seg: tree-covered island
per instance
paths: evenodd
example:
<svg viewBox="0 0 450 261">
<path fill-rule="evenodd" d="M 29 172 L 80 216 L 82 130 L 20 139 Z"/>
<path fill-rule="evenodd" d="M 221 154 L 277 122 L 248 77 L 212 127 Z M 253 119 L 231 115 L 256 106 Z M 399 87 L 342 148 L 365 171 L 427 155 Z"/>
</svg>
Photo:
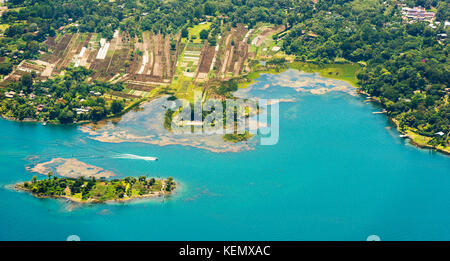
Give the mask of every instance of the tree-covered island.
<svg viewBox="0 0 450 261">
<path fill-rule="evenodd" d="M 171 194 L 176 189 L 176 183 L 172 177 L 165 179 L 148 178 L 144 175 L 137 178 L 132 177 L 128 177 L 121 179 L 115 179 L 109 180 L 103 179 L 87 178 L 81 177 L 77 179 L 60 177 L 48 175 L 48 178 L 39 181 L 35 175 L 30 182 L 19 183 L 14 186 L 16 190 L 28 192 L 39 198 L 60 198 L 69 200 L 74 202 L 87 203 L 121 202 L 136 199 L 149 198 Z"/>
</svg>

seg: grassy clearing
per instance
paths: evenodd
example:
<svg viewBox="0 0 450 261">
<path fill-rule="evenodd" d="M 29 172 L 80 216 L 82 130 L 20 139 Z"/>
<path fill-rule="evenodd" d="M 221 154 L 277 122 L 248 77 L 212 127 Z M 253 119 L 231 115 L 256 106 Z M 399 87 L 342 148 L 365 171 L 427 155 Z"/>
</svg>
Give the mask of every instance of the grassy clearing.
<svg viewBox="0 0 450 261">
<path fill-rule="evenodd" d="M 430 145 L 429 142 L 433 139 L 430 137 L 428 137 L 418 134 L 411 129 L 409 129 L 405 131 L 405 132 L 412 141 L 412 143 L 420 147 L 429 148 L 435 148 L 440 151 L 450 154 L 450 147 L 448 146 L 444 146 L 440 144 L 435 146 Z"/>
<path fill-rule="evenodd" d="M 246 79 L 245 81 L 240 81 L 238 88 L 245 88 L 254 83 L 255 80 L 259 78 L 263 74 L 278 74 L 284 72 L 286 69 L 291 68 L 310 73 L 319 73 L 319 75 L 326 78 L 330 78 L 348 82 L 354 86 L 358 88 L 356 74 L 361 69 L 360 65 L 356 64 L 330 64 L 321 66 L 313 64 L 301 62 L 293 62 L 288 64 L 284 67 L 279 67 L 267 69 L 260 65 L 253 66 L 253 67 L 250 73 L 242 77 Z"/>
<path fill-rule="evenodd" d="M 356 75 L 361 68 L 359 64 L 333 64 L 321 65 L 321 66 L 309 63 L 301 62 L 292 62 L 289 67 L 295 69 L 307 72 L 313 73 L 317 72 L 323 77 L 335 79 L 345 81 L 351 84 L 356 87 L 358 87 Z"/>
<path fill-rule="evenodd" d="M 18 12 L 25 7 L 18 7 L 10 9 L 7 10 L 12 12 L 13 11 Z"/>
<path fill-rule="evenodd" d="M 210 26 L 211 26 L 211 22 L 204 22 L 206 23 L 196 25 L 190 28 L 188 28 L 189 34 L 189 38 L 190 36 L 191 40 L 194 35 L 193 43 L 201 43 L 204 41 L 200 39 L 200 32 L 205 29 L 205 30 L 209 30 Z"/>
<path fill-rule="evenodd" d="M 244 76 L 246 80 L 247 81 L 241 82 L 238 84 L 238 88 L 246 88 L 250 85 L 254 83 L 256 79 L 258 79 L 261 75 L 262 74 L 278 74 L 286 70 L 288 68 L 285 68 L 281 69 L 272 69 L 260 70 L 256 71 L 254 70 L 248 74 Z"/>
<path fill-rule="evenodd" d="M 8 24 L 0 24 L 0 30 L 3 31 L 4 31 L 8 28 L 9 28 L 10 25 Z"/>
<path fill-rule="evenodd" d="M 256 57 L 270 57 L 278 54 L 281 51 L 273 51 L 272 48 L 276 46 L 281 47 L 282 45 L 282 40 L 277 41 L 273 39 L 275 32 L 271 33 L 265 37 L 264 41 L 258 46 L 252 44 L 253 40 L 260 35 L 266 30 L 268 29 L 270 30 L 274 29 L 274 26 L 269 24 L 259 24 L 249 37 L 250 45 L 250 50 L 248 50 L 252 53 L 255 53 Z"/>
<path fill-rule="evenodd" d="M 177 66 L 174 77 L 170 86 L 171 88 L 175 90 L 175 97 L 185 99 L 192 101 L 194 96 L 194 90 L 199 88 L 195 86 L 194 81 L 195 73 L 196 73 L 203 44 L 199 43 L 188 43 L 178 58 Z"/>
</svg>

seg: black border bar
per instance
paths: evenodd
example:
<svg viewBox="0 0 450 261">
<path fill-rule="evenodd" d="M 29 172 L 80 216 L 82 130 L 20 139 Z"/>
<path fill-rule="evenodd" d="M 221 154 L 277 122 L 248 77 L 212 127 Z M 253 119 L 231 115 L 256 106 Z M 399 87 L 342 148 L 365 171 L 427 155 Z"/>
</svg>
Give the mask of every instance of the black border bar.
<svg viewBox="0 0 450 261">
<path fill-rule="evenodd" d="M 73 257 L 78 256 L 84 260 L 87 253 L 101 253 L 100 257 L 105 253 L 112 253 L 126 257 L 130 255 L 149 256 L 143 260 L 158 258 L 184 260 L 200 260 L 267 259 L 276 259 L 288 257 L 296 257 L 304 260 L 309 255 L 318 256 L 333 254 L 345 254 L 360 252 L 370 256 L 377 255 L 383 256 L 385 251 L 394 251 L 406 254 L 414 254 L 419 252 L 434 253 L 442 251 L 447 254 L 450 247 L 450 243 L 437 241 L 433 242 L 390 242 L 386 241 L 370 242 L 363 241 L 347 242 L 337 242 L 321 241 L 317 242 L 295 241 L 167 241 L 163 242 L 157 241 L 128 241 L 124 242 L 114 241 L 95 241 L 63 242 L 49 241 L 25 242 L 13 241 L 15 242 L 0 242 L 1 253 L 10 251 L 16 254 L 25 255 L 29 253 L 49 256 L 49 252 L 55 255 L 69 255 Z M 188 246 L 190 251 L 200 249 L 212 249 L 209 258 L 205 255 L 180 255 L 182 250 Z"/>
</svg>

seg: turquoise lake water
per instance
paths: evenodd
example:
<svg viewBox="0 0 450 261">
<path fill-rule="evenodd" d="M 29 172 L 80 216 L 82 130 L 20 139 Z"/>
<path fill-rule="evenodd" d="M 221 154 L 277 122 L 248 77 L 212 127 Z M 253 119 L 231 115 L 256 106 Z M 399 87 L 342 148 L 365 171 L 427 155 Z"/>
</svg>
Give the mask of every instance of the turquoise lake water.
<svg viewBox="0 0 450 261">
<path fill-rule="evenodd" d="M 383 240 L 450 240 L 450 158 L 439 153 L 419 149 L 402 140 L 383 114 L 373 114 L 378 108 L 361 97 L 351 95 L 347 84 L 322 78 L 317 75 L 290 70 L 278 75 L 263 75 L 249 89 L 237 91 L 236 95 L 242 97 L 279 98 L 295 98 L 295 101 L 280 103 L 280 141 L 274 146 L 251 145 L 251 150 L 217 153 L 207 149 L 177 144 L 167 145 L 136 142 L 111 143 L 92 139 L 91 135 L 74 126 L 44 126 L 33 123 L 20 123 L 0 120 L 2 143 L 0 147 L 0 240 L 64 240 L 70 235 L 77 235 L 83 240 L 365 240 L 370 235 L 377 235 Z M 59 157 L 76 159 L 114 172 L 119 176 L 137 176 L 143 174 L 162 177 L 172 176 L 181 184 L 176 194 L 170 197 L 120 204 L 105 204 L 84 206 L 51 199 L 38 199 L 28 194 L 13 191 L 4 186 L 31 179 L 33 175 L 24 168 Z M 158 161 L 152 162 L 133 159 L 117 159 L 122 154 L 157 157 Z M 148 117 L 145 109 L 141 112 L 131 112 L 124 117 L 124 122 Z M 332 91 L 317 95 L 309 92 L 321 88 L 329 89 L 337 86 L 343 87 L 344 91 Z M 120 123 L 107 128 L 124 130 L 128 124 Z"/>
</svg>

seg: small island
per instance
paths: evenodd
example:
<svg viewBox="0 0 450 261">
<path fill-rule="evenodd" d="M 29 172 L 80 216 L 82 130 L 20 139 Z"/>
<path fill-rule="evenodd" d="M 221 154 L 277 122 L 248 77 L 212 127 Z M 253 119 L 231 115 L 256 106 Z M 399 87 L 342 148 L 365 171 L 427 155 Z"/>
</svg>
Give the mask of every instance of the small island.
<svg viewBox="0 0 450 261">
<path fill-rule="evenodd" d="M 121 179 L 113 179 L 111 180 L 91 178 L 87 179 L 83 177 L 76 178 L 67 178 L 54 176 L 49 173 L 48 178 L 39 181 L 35 175 L 30 182 L 19 183 L 14 186 L 16 190 L 28 192 L 34 196 L 40 198 L 61 198 L 80 203 L 95 203 L 122 202 L 130 200 L 148 198 L 171 194 L 176 187 L 176 183 L 172 177 L 165 179 L 148 178 L 144 175 L 137 178 L 132 177 L 128 177 Z"/>
</svg>

